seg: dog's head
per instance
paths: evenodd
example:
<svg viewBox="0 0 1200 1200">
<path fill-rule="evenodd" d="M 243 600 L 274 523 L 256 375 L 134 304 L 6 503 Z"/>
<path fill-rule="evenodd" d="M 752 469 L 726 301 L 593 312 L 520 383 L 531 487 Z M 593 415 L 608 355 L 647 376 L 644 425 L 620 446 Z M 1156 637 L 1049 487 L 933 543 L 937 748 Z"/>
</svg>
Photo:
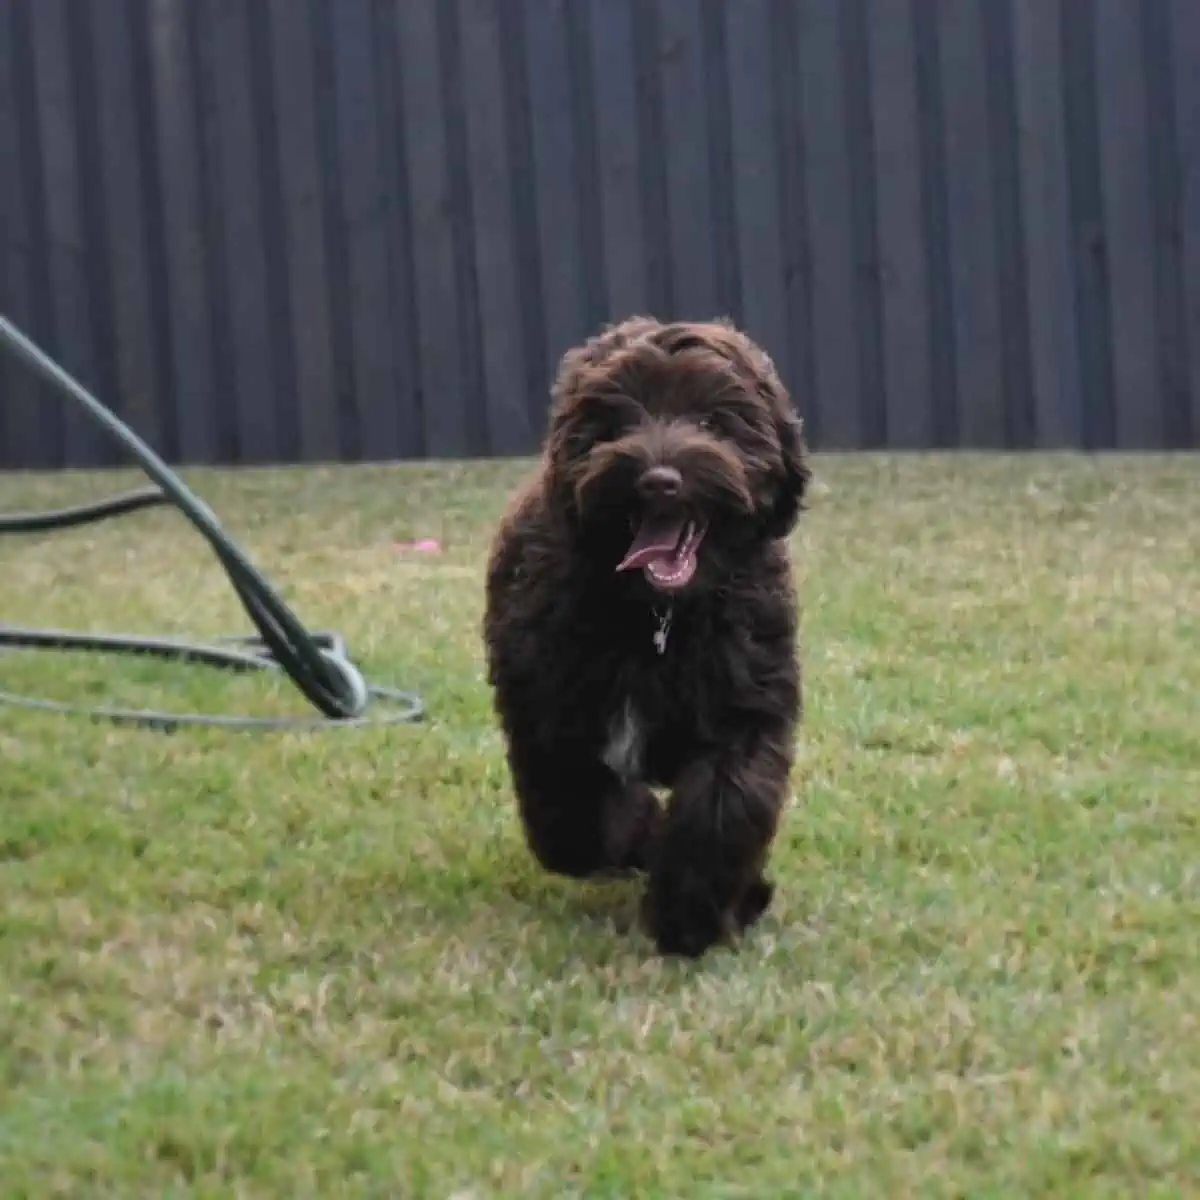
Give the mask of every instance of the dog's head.
<svg viewBox="0 0 1200 1200">
<path fill-rule="evenodd" d="M 788 535 L 799 515 L 810 475 L 801 424 L 769 357 L 746 336 L 725 322 L 663 324 L 648 318 L 631 318 L 565 354 L 554 389 L 544 470 L 551 503 L 594 554 L 612 558 L 615 571 L 639 571 L 654 590 L 671 593 L 716 582 L 755 543 Z"/>
</svg>

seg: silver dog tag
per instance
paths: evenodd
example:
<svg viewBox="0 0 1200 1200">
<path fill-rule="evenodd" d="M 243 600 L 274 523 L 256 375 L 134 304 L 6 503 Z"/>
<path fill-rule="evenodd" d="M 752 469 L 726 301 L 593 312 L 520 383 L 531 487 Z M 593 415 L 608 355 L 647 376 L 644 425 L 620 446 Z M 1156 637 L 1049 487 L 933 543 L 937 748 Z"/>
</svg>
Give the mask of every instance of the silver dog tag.
<svg viewBox="0 0 1200 1200">
<path fill-rule="evenodd" d="M 653 635 L 653 644 L 658 655 L 662 656 L 665 652 L 672 614 L 669 608 L 664 613 L 658 614 L 659 624 L 658 628 Z"/>
</svg>

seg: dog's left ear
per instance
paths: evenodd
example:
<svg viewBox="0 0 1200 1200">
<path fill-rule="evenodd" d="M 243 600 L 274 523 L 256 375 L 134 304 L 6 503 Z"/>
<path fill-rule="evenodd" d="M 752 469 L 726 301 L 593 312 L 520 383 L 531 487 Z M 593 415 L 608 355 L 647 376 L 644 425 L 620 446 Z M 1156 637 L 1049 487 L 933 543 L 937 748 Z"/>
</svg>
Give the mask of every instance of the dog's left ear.
<svg viewBox="0 0 1200 1200">
<path fill-rule="evenodd" d="M 803 510 L 811 474 L 801 418 L 797 414 L 785 389 L 778 382 L 766 388 L 773 413 L 781 454 L 781 469 L 774 482 L 773 494 L 764 515 L 764 530 L 770 538 L 783 538 L 789 535 Z"/>
<path fill-rule="evenodd" d="M 770 481 L 770 493 L 761 511 L 761 527 L 768 538 L 784 538 L 792 531 L 802 511 L 811 476 L 802 422 L 795 410 L 790 396 L 767 352 L 734 326 L 727 318 L 700 325 L 676 325 L 667 327 L 673 353 L 696 346 L 716 352 L 730 363 L 742 383 L 755 388 L 771 416 L 781 453 L 780 466 Z"/>
</svg>

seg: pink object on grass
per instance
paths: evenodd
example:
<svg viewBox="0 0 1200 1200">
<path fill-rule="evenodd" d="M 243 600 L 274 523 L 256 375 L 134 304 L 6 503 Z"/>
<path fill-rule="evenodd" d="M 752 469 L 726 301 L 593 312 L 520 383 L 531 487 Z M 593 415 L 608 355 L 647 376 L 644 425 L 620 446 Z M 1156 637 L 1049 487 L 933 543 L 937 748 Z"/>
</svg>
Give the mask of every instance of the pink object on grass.
<svg viewBox="0 0 1200 1200">
<path fill-rule="evenodd" d="M 402 541 L 395 544 L 397 550 L 431 553 L 440 553 L 441 549 L 440 543 L 436 539 L 425 538 L 412 541 Z"/>
</svg>

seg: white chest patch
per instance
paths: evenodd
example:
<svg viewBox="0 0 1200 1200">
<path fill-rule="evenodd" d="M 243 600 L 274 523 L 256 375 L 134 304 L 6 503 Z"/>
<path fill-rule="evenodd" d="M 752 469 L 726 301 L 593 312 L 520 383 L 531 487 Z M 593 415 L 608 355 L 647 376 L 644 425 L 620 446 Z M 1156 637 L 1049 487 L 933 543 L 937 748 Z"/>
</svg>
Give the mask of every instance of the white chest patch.
<svg viewBox="0 0 1200 1200">
<path fill-rule="evenodd" d="M 627 699 L 609 724 L 609 737 L 602 756 L 602 760 L 624 783 L 640 778 L 642 771 L 644 747 L 644 733 L 641 720 L 631 700 Z"/>
</svg>

